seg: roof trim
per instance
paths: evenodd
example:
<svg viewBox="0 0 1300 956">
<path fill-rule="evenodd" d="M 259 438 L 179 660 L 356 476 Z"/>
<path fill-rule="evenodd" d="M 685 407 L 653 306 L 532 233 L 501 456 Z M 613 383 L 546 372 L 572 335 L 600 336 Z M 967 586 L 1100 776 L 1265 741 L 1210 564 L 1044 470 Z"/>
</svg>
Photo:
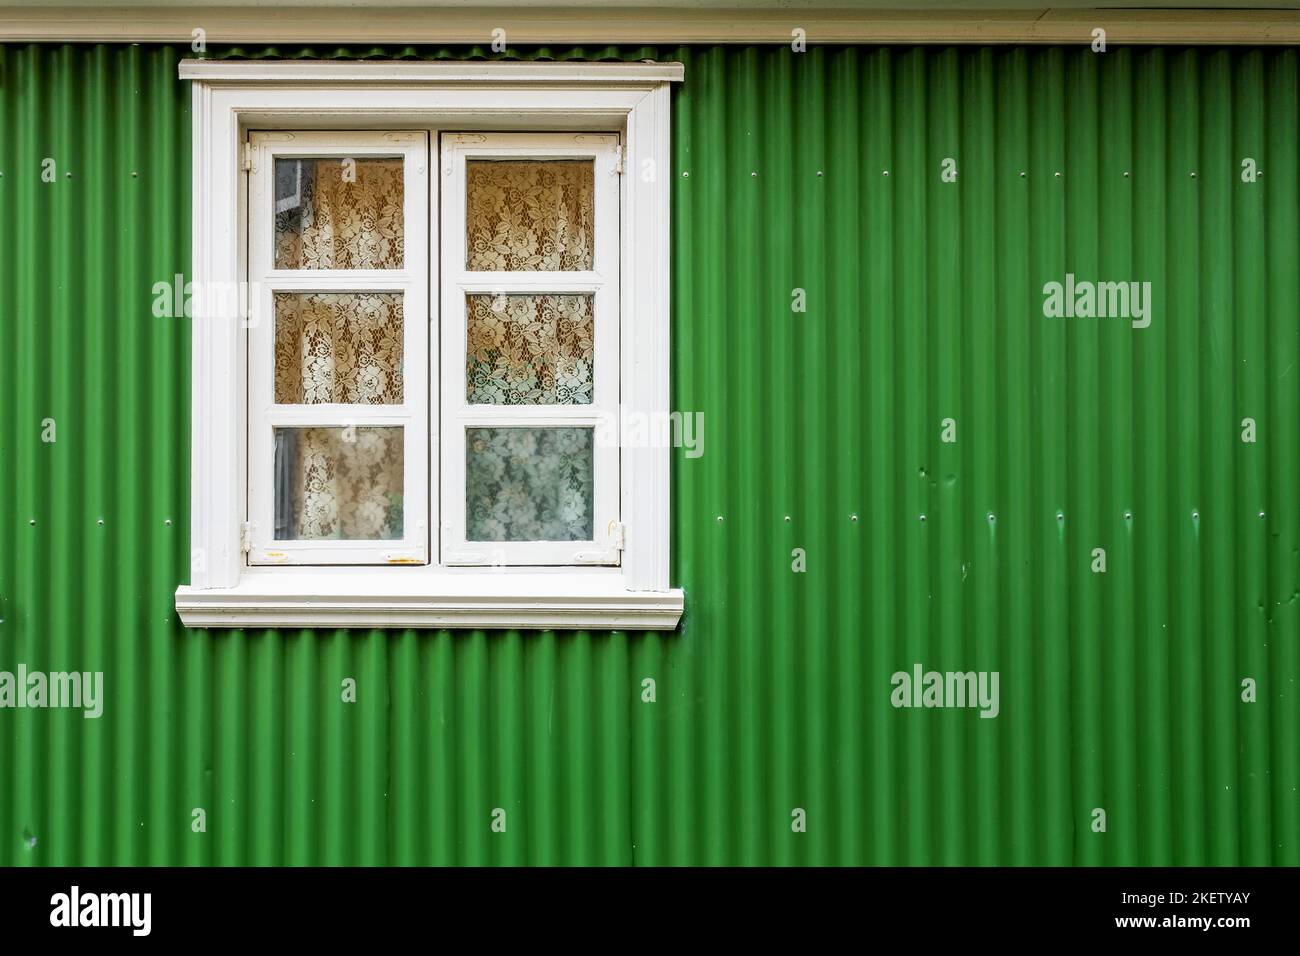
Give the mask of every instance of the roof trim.
<svg viewBox="0 0 1300 956">
<path fill-rule="evenodd" d="M 567 85 L 608 84 L 652 85 L 664 82 L 681 82 L 684 78 L 684 65 L 678 63 L 443 61 L 326 61 L 290 60 L 284 61 L 183 59 L 179 65 L 179 78 L 212 84 L 303 83 L 473 83 L 477 84 L 558 83 Z"/>
<path fill-rule="evenodd" d="M 491 44 L 493 29 L 504 29 L 510 45 L 656 44 L 661 43 L 789 43 L 794 29 L 804 29 L 809 45 L 840 43 L 883 44 L 1087 44 L 1095 27 L 1105 28 L 1109 44 L 1300 44 L 1300 19 L 1294 10 L 1181 9 L 1005 10 L 907 10 L 655 8 L 442 8 L 435 13 L 417 8 L 240 7 L 0 7 L 0 41 L 135 41 L 191 44 L 194 29 L 202 26 L 207 43 Z"/>
</svg>

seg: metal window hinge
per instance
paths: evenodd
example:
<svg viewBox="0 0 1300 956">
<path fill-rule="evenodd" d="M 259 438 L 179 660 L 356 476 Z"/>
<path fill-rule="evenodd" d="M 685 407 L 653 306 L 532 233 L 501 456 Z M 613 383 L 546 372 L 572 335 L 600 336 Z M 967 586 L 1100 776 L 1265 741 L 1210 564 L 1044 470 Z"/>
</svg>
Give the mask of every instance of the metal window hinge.
<svg viewBox="0 0 1300 956">
<path fill-rule="evenodd" d="M 252 543 L 253 523 L 249 521 L 244 521 L 241 527 L 241 550 L 245 553 L 250 553 L 252 549 Z"/>
<path fill-rule="evenodd" d="M 610 541 L 613 548 L 621 552 L 625 549 L 625 524 L 616 521 L 610 523 Z"/>
<path fill-rule="evenodd" d="M 614 173 L 621 175 L 625 173 L 625 167 L 624 158 L 625 160 L 624 146 L 620 144 L 614 147 L 616 158 Z"/>
<path fill-rule="evenodd" d="M 242 170 L 248 172 L 253 171 L 254 145 L 250 142 L 246 141 L 243 145 L 243 149 Z"/>
</svg>

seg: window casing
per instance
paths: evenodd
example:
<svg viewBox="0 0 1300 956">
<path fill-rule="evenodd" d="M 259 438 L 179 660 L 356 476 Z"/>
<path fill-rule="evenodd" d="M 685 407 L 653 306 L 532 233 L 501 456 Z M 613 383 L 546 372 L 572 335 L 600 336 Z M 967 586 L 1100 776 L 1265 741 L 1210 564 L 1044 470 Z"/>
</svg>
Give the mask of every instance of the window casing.
<svg viewBox="0 0 1300 956">
<path fill-rule="evenodd" d="M 181 76 L 195 81 L 195 287 L 246 279 L 250 292 L 241 317 L 224 315 L 202 296 L 195 298 L 192 582 L 177 589 L 177 610 L 191 626 L 397 626 L 674 628 L 683 596 L 668 584 L 668 454 L 667 447 L 622 447 L 617 429 L 626 416 L 667 414 L 668 85 L 682 75 L 678 65 L 219 63 L 185 61 Z M 280 261 L 273 209 L 302 226 L 300 185 L 290 174 L 277 185 L 277 160 L 301 180 L 310 169 L 401 167 L 404 255 L 401 262 Z M 485 263 L 471 248 L 467 193 L 509 168 L 554 184 L 590 174 L 590 258 L 513 257 Z M 367 486 L 376 448 L 389 447 L 400 428 L 403 461 Z M 329 474 L 336 485 L 324 496 L 304 492 L 306 474 Z M 537 354 L 518 352 L 521 331 L 544 340 Z M 485 484 L 504 464 L 514 485 Z M 584 496 L 586 455 L 590 455 L 589 502 Z M 522 495 L 528 520 L 514 519 Z M 553 495 L 557 473 L 569 484 Z"/>
</svg>

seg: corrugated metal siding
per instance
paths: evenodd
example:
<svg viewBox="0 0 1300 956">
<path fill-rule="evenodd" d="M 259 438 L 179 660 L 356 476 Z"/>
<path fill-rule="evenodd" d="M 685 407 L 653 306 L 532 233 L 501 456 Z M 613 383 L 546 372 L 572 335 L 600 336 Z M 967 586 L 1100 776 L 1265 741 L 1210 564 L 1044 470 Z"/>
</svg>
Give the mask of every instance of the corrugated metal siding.
<svg viewBox="0 0 1300 956">
<path fill-rule="evenodd" d="M 674 407 L 705 414 L 705 456 L 674 455 L 674 580 L 687 590 L 681 633 L 184 632 L 171 609 L 188 553 L 188 327 L 151 316 L 152 285 L 188 268 L 188 91 L 174 76 L 183 48 L 31 47 L 0 50 L 0 668 L 105 670 L 108 702 L 100 721 L 67 711 L 0 710 L 0 864 L 667 863 L 1300 864 L 1300 499 L 1300 161 L 1296 50 L 826 49 L 535 50 L 534 55 L 682 59 L 688 67 L 674 116 Z M 920 662 L 936 670 L 999 670 L 1002 714 L 891 708 L 890 675 Z M 1040 288 L 1065 276 L 1153 282 L 1154 322 L 1043 318 Z M 1240 442 L 1241 418 L 1258 420 L 1259 443 Z M 1258 680 L 1259 702 L 1240 702 L 1242 677 Z M 358 703 L 340 703 L 342 678 L 358 680 Z M 1266 173 L 1256 184 L 1240 181 L 1245 156 Z M 1090 573 L 1092 548 L 1107 549 L 1107 574 Z M 208 832 L 191 833 L 191 808 L 206 808 Z M 300 55 L 386 55 L 395 51 L 311 50 Z M 958 183 L 940 182 L 943 158 L 957 159 Z M 489 831 L 494 807 L 508 810 L 506 834 Z M 641 703 L 642 678 L 656 678 L 658 702 Z M 791 832 L 791 809 L 807 810 L 807 833 Z M 57 160 L 57 183 L 40 182 L 45 156 Z M 807 573 L 791 573 L 793 548 L 807 550 Z M 1091 832 L 1094 807 L 1107 810 L 1107 833 Z M 57 420 L 57 443 L 40 441 L 45 417 Z M 939 441 L 946 417 L 956 419 L 957 443 Z M 806 290 L 807 312 L 791 311 L 793 289 Z"/>
</svg>

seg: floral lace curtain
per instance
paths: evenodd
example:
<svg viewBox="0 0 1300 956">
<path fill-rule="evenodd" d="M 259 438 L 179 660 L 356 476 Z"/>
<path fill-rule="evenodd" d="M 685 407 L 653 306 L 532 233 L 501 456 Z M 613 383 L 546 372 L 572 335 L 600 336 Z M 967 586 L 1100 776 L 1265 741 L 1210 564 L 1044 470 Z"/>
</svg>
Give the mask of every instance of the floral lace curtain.
<svg viewBox="0 0 1300 956">
<path fill-rule="evenodd" d="M 316 539 L 385 540 L 403 537 L 404 434 L 401 427 L 306 427 L 275 430 L 275 537 L 281 540 Z M 399 405 L 403 400 L 403 315 L 401 294 L 369 292 L 313 293 L 277 293 L 275 304 L 275 401 L 282 404 Z M 276 161 L 275 257 L 277 269 L 396 269 L 404 264 L 402 159 L 330 159 Z"/>
<path fill-rule="evenodd" d="M 403 537 L 403 429 L 399 427 L 359 427 L 349 428 L 309 427 L 276 429 L 277 508 L 276 538 L 282 540 L 325 539 L 368 540 L 391 540 Z"/>
<path fill-rule="evenodd" d="M 327 159 L 276 159 L 275 267 L 281 269 L 401 269 L 404 261 L 403 211 L 404 207 L 403 160 L 331 158 Z"/>
<path fill-rule="evenodd" d="M 467 400 L 472 404 L 536 405 L 557 404 L 591 404 L 593 396 L 593 322 L 592 301 L 590 295 L 469 295 L 468 300 Z"/>
<path fill-rule="evenodd" d="M 466 163 L 467 217 L 467 269 L 487 271 L 568 271 L 593 269 L 594 245 L 594 169 L 591 161 L 473 161 Z"/>
</svg>

